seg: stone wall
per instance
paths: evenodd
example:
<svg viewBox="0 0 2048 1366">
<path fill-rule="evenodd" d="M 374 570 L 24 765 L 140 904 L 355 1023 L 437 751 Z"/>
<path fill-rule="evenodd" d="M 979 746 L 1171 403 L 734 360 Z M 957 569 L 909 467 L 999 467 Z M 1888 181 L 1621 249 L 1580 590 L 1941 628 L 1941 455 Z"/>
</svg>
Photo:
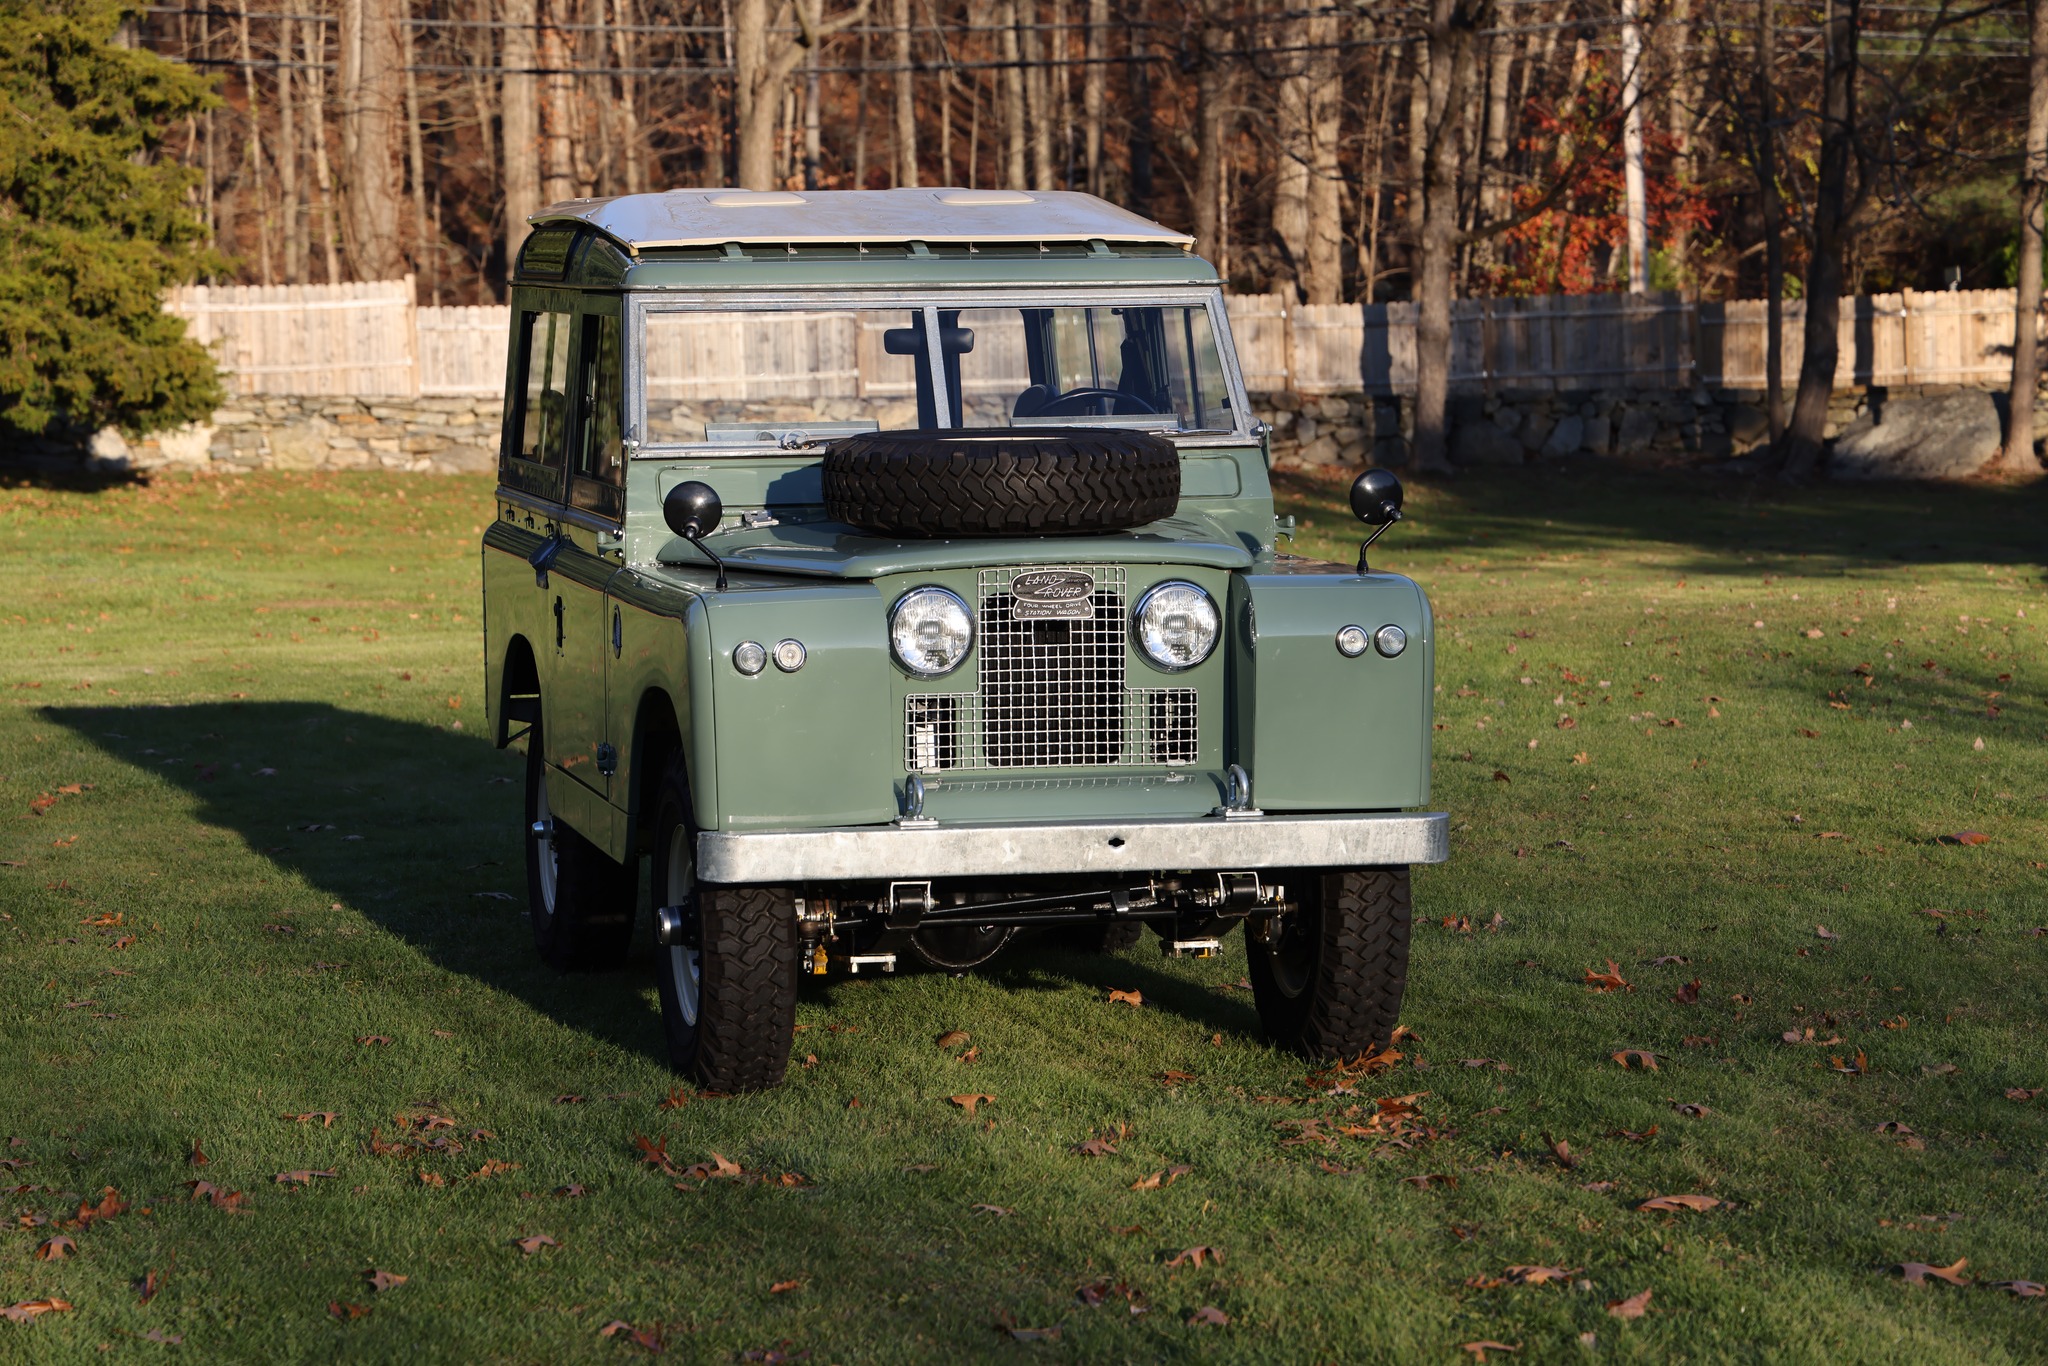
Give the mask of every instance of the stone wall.
<svg viewBox="0 0 2048 1366">
<path fill-rule="evenodd" d="M 498 396 L 402 399 L 264 396 L 247 398 L 215 413 L 212 422 L 130 443 L 111 430 L 101 432 L 91 442 L 92 455 L 105 465 L 144 468 L 209 466 L 219 469 L 353 470 L 378 469 L 426 473 L 480 473 L 495 470 L 504 401 Z"/>
<path fill-rule="evenodd" d="M 90 450 L 104 469 L 207 466 L 222 469 L 380 469 L 427 473 L 485 473 L 495 468 L 503 404 L 497 396 L 403 399 L 272 397 L 246 399 L 216 413 L 212 422 L 130 443 L 108 430 L 93 439 Z M 1516 467 L 1542 459 L 1596 457 L 1656 464 L 1706 463 L 1755 451 L 1767 436 L 1761 393 L 1727 390 L 1645 391 L 1616 388 L 1455 396 L 1450 399 L 1451 457 L 1461 467 Z M 1253 394 L 1254 410 L 1273 427 L 1274 460 L 1281 466 L 1405 466 L 1413 423 L 1413 398 L 1359 393 L 1323 395 Z M 1831 401 L 1828 438 L 1881 404 L 1957 391 L 1954 385 L 1837 391 Z M 2048 385 L 2036 409 L 2036 431 L 2048 434 Z"/>
<path fill-rule="evenodd" d="M 1454 394 L 1449 401 L 1450 456 L 1458 466 L 1517 467 L 1541 459 L 1605 457 L 1659 464 L 1709 462 L 1743 456 L 1757 449 L 1769 436 L 1762 392 L 1700 388 L 1664 391 L 1619 389 L 1504 392 L 1491 395 Z M 1275 464 L 1285 466 L 1405 465 L 1413 429 L 1413 397 L 1356 393 L 1319 396 L 1274 393 L 1252 395 L 1255 412 L 1272 425 Z M 1960 386 L 1923 385 L 1834 391 L 1825 436 L 1832 439 L 1876 405 L 1960 391 Z M 2036 403 L 2036 432 L 2048 434 L 2048 384 L 2044 384 Z M 1784 399 L 1789 413 L 1792 394 L 1789 384 Z"/>
</svg>

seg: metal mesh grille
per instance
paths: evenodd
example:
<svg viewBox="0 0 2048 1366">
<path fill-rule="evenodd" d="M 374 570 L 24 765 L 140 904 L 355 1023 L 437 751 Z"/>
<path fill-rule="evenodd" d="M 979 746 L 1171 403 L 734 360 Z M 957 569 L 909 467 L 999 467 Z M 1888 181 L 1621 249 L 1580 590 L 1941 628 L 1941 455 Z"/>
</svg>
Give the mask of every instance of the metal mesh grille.
<svg viewBox="0 0 2048 1366">
<path fill-rule="evenodd" d="M 906 701 L 905 764 L 910 771 L 1192 764 L 1197 757 L 1197 692 L 1191 688 L 1125 689 L 1127 576 L 1122 566 L 1084 566 L 1095 582 L 1088 614 L 1076 620 L 1019 620 L 1010 584 L 1018 569 L 980 570 L 978 599 L 978 686 L 976 692 L 915 694 Z"/>
</svg>

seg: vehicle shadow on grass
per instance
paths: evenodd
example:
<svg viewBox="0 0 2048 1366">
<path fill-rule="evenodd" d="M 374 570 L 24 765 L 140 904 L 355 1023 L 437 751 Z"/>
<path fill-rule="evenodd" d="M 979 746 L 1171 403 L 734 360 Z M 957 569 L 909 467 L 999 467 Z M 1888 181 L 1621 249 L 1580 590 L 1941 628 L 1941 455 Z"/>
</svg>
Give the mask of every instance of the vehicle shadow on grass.
<svg viewBox="0 0 2048 1366">
<path fill-rule="evenodd" d="M 45 707 L 37 714 L 132 769 L 168 780 L 194 802 L 193 820 L 238 835 L 252 855 L 362 914 L 445 969 L 517 999 L 538 1013 L 618 1048 L 666 1062 L 665 1045 L 651 995 L 653 942 L 643 894 L 633 958 L 621 971 L 571 976 L 546 968 L 535 955 L 527 921 L 520 804 L 523 759 L 470 733 L 313 702 L 242 702 L 173 706 Z M 1008 990 L 1137 989 L 1150 1001 L 1215 1031 L 1255 1033 L 1256 1015 L 1210 990 L 1125 956 L 1075 953 L 1043 938 L 1022 941 L 978 973 Z M 852 981 L 804 979 L 802 1000 L 840 1005 Z M 903 971 L 925 971 L 905 954 Z"/>
</svg>

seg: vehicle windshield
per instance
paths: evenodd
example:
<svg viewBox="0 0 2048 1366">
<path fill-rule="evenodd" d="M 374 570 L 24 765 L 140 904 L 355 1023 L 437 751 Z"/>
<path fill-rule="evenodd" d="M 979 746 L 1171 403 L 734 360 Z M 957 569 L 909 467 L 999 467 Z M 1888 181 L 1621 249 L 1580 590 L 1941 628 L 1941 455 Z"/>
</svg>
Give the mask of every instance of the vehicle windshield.
<svg viewBox="0 0 2048 1366">
<path fill-rule="evenodd" d="M 1113 305 L 1050 307 L 989 306 L 690 311 L 649 309 L 643 343 L 646 445 L 809 443 L 874 430 L 1082 425 L 1128 426 L 1168 432 L 1231 431 L 1238 426 L 1208 309 L 1201 305 Z"/>
</svg>

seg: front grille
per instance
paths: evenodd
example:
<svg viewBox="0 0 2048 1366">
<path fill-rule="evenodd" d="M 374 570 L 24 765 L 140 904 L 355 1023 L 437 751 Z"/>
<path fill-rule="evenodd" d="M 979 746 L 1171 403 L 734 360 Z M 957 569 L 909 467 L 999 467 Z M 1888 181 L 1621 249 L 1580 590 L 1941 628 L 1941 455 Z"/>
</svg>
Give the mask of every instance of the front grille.
<svg viewBox="0 0 2048 1366">
<path fill-rule="evenodd" d="M 1075 566 L 1095 580 L 1087 614 L 1074 620 L 1031 620 L 1019 616 L 1010 585 L 1018 569 L 983 569 L 978 577 L 978 683 L 974 692 L 913 694 L 906 701 L 905 764 L 911 772 L 1191 764 L 1195 761 L 1198 730 L 1197 692 L 1191 688 L 1126 688 L 1125 677 L 1128 597 L 1126 569 L 1115 566 Z"/>
</svg>

